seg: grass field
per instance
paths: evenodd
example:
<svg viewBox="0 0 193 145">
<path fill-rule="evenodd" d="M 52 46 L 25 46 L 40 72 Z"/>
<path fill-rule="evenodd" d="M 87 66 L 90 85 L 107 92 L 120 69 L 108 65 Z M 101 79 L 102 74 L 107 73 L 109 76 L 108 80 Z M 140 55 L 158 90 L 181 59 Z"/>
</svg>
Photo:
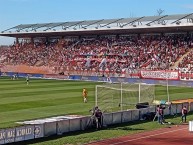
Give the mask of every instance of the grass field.
<svg viewBox="0 0 193 145">
<path fill-rule="evenodd" d="M 62 115 L 71 114 L 80 114 L 82 115 L 89 114 L 89 110 L 94 106 L 94 90 L 96 83 L 89 82 L 69 81 L 47 80 L 35 79 L 31 79 L 29 85 L 26 85 L 25 78 L 20 78 L 17 80 L 12 80 L 6 77 L 0 78 L 0 128 L 13 126 L 16 121 L 19 121 L 45 117 Z M 86 87 L 88 91 L 88 103 L 83 103 L 82 96 L 82 87 Z"/>
<path fill-rule="evenodd" d="M 24 78 L 20 78 L 17 80 L 12 80 L 7 77 L 1 77 L 0 80 L 0 128 L 11 127 L 16 125 L 15 122 L 20 121 L 54 116 L 72 114 L 82 115 L 86 115 L 90 114 L 89 111 L 94 105 L 94 97 L 95 85 L 102 83 L 90 82 L 72 81 L 52 80 L 30 79 L 30 84 L 27 86 Z M 40 138 L 38 145 L 60 145 L 69 143 L 72 144 L 83 143 L 95 140 L 112 137 L 119 136 L 140 131 L 148 130 L 156 128 L 157 124 L 149 122 L 144 122 L 147 126 L 143 129 L 140 124 L 131 123 L 124 126 L 118 126 L 111 128 L 98 131 L 79 132 L 59 137 L 49 138 L 54 140 L 49 140 L 45 142 L 40 142 L 42 141 Z M 193 98 L 193 88 L 177 87 L 169 86 L 169 92 L 170 100 L 175 100 L 189 98 Z M 156 99 L 160 100 L 161 99 L 167 100 L 167 92 L 165 86 L 156 86 L 156 92 L 155 90 Z M 88 91 L 88 103 L 83 103 L 82 96 L 82 88 L 86 87 Z M 28 143 L 31 144 L 36 142 Z M 42 140 L 45 141 L 45 139 Z"/>
</svg>

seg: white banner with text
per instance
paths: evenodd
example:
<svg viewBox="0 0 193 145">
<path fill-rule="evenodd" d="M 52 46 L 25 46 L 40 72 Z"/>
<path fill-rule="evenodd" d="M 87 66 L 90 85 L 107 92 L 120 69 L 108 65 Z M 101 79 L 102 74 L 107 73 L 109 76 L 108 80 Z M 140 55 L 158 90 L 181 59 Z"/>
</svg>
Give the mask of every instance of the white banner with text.
<svg viewBox="0 0 193 145">
<path fill-rule="evenodd" d="M 141 71 L 141 78 L 156 79 L 164 79 L 173 80 L 177 80 L 179 79 L 179 75 L 178 71 Z"/>
</svg>

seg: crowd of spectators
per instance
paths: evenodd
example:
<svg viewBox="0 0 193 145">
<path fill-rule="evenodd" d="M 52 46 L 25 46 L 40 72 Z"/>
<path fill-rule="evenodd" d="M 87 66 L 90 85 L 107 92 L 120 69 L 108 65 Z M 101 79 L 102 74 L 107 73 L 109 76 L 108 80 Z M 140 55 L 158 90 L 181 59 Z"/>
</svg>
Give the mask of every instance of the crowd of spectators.
<svg viewBox="0 0 193 145">
<path fill-rule="evenodd" d="M 135 70 L 147 69 L 150 70 L 161 70 L 170 69 L 180 58 L 191 50 L 192 43 L 192 39 L 186 35 L 182 34 L 169 34 L 167 35 L 141 35 L 119 36 L 105 36 L 89 37 L 73 39 L 54 39 L 49 41 L 41 40 L 34 40 L 34 42 L 26 41 L 22 41 L 13 45 L 8 48 L 0 50 L 1 56 L 1 60 L 3 64 L 7 64 L 16 65 L 23 64 L 31 66 L 48 66 L 57 69 L 56 71 L 61 71 L 63 68 L 68 69 L 81 70 L 110 71 L 123 72 L 121 71 L 129 72 Z M 192 58 L 193 56 L 191 51 L 179 64 L 176 68 L 181 68 L 191 66 L 189 64 L 193 65 Z"/>
<path fill-rule="evenodd" d="M 183 58 L 181 62 L 179 63 L 178 68 L 182 71 L 193 71 L 193 53 L 191 50 L 189 54 L 188 52 L 188 55 L 184 57 Z"/>
</svg>

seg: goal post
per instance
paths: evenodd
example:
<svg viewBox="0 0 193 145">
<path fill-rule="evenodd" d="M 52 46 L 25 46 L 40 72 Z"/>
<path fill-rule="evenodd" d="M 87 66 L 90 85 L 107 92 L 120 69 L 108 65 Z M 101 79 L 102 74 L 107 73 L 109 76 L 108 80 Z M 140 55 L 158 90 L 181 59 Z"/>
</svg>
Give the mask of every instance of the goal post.
<svg viewBox="0 0 193 145">
<path fill-rule="evenodd" d="M 150 104 L 152 104 L 155 97 L 155 89 L 154 85 L 152 85 L 141 83 L 136 84 L 122 83 L 113 84 L 107 83 L 108 84 L 100 85 L 96 85 L 95 92 L 95 105 L 100 107 L 103 110 L 107 112 L 112 112 L 125 110 L 130 109 L 134 109 L 136 104 L 139 103 L 147 102 Z"/>
</svg>

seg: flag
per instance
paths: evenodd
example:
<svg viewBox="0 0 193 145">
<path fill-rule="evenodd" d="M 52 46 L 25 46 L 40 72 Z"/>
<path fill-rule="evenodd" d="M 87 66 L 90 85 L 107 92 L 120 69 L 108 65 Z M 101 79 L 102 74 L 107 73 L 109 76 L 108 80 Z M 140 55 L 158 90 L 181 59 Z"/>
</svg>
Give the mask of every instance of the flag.
<svg viewBox="0 0 193 145">
<path fill-rule="evenodd" d="M 99 68 L 106 65 L 107 60 L 105 59 L 107 58 L 103 58 L 100 64 L 99 63 Z"/>
<path fill-rule="evenodd" d="M 89 68 L 91 64 L 91 60 L 90 57 L 87 57 L 85 65 L 85 67 L 88 67 Z"/>
<path fill-rule="evenodd" d="M 155 54 L 153 54 L 153 56 L 152 60 L 158 62 L 160 60 L 159 57 Z"/>
</svg>

